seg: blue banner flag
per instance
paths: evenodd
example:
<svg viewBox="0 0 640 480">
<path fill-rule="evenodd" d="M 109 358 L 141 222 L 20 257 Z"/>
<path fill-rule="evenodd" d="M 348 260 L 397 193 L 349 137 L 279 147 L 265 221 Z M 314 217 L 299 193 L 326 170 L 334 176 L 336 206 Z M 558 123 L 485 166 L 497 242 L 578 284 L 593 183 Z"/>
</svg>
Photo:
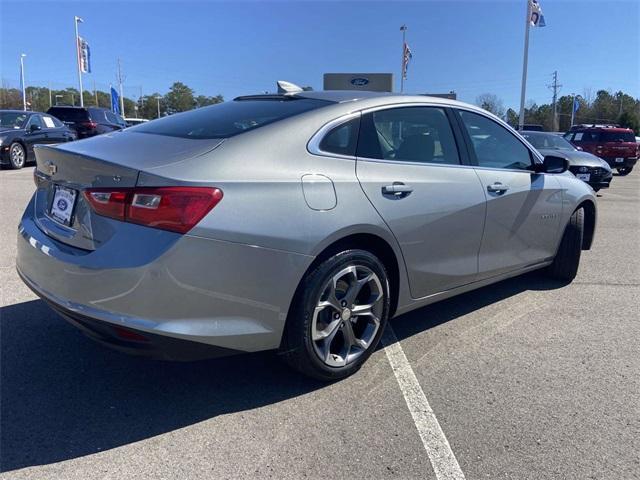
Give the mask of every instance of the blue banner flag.
<svg viewBox="0 0 640 480">
<path fill-rule="evenodd" d="M 111 87 L 110 89 L 111 95 L 111 108 L 114 113 L 119 114 L 121 113 L 120 110 L 119 96 L 118 93 L 115 88 Z"/>
<path fill-rule="evenodd" d="M 577 97 L 575 99 L 574 97 L 573 110 L 574 113 L 578 111 L 580 107 L 580 103 Z"/>
<path fill-rule="evenodd" d="M 81 37 L 78 37 L 78 49 L 79 61 L 80 69 L 82 73 L 91 73 L 90 56 L 90 49 L 89 45 L 87 41 Z"/>
</svg>

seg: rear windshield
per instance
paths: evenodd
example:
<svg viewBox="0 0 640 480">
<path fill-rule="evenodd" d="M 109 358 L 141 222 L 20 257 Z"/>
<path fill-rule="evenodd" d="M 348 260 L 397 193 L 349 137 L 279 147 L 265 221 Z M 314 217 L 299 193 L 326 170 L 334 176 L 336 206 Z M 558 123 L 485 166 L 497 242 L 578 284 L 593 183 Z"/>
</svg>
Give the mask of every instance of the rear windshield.
<svg viewBox="0 0 640 480">
<path fill-rule="evenodd" d="M 286 99 L 245 99 L 226 102 L 167 117 L 130 128 L 132 131 L 186 138 L 201 139 L 226 138 L 308 111 L 332 104 L 333 102 L 323 100 L 291 97 Z"/>
<path fill-rule="evenodd" d="M 83 121 L 88 119 L 88 113 L 85 109 L 65 108 L 60 108 L 52 107 L 46 112 L 51 115 L 52 115 L 61 120 L 70 122 Z"/>
<path fill-rule="evenodd" d="M 632 132 L 618 131 L 606 131 L 601 133 L 601 142 L 635 142 L 635 137 Z"/>
</svg>

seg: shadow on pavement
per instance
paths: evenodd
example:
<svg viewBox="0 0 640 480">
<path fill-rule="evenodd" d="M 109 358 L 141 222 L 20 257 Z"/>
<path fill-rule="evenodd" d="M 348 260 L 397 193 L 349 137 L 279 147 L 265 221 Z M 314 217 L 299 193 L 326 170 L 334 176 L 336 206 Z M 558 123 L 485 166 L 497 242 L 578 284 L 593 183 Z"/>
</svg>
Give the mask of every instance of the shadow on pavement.
<svg viewBox="0 0 640 480">
<path fill-rule="evenodd" d="M 557 289 L 567 285 L 567 283 L 551 279 L 540 272 L 533 272 L 484 287 L 413 311 L 398 317 L 391 321 L 398 340 L 402 340 L 416 334 L 510 297 L 526 291 L 540 291 Z"/>
<path fill-rule="evenodd" d="M 128 356 L 103 347 L 90 340 L 59 317 L 43 301 L 35 300 L 0 308 L 0 472 L 62 461 L 117 447 L 190 425 L 226 413 L 240 411 L 275 403 L 310 392 L 325 385 L 293 373 L 271 352 L 188 363 L 166 362 Z"/>
<path fill-rule="evenodd" d="M 61 319 L 41 301 L 36 300 L 0 308 L 0 472 L 62 461 L 117 447 L 190 425 L 222 414 L 250 409 L 285 400 L 322 388 L 324 384 L 307 379 L 292 372 L 271 352 L 189 363 L 164 362 L 128 356 L 97 345 Z M 526 290 L 558 289 L 561 285 L 530 274 L 432 305 L 399 317 L 392 322 L 397 336 L 402 339 Z"/>
</svg>

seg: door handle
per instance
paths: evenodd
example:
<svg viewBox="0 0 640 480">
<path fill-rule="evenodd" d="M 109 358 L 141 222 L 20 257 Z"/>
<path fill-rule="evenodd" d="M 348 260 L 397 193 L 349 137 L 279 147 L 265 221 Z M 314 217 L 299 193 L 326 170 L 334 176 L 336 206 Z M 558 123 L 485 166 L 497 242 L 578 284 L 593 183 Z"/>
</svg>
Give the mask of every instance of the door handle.
<svg viewBox="0 0 640 480">
<path fill-rule="evenodd" d="M 487 190 L 490 192 L 495 193 L 502 193 L 506 192 L 509 188 L 509 186 L 507 185 L 503 185 L 503 184 L 499 182 L 495 182 L 492 184 L 487 186 Z"/>
<path fill-rule="evenodd" d="M 412 187 L 401 182 L 395 182 L 391 185 L 383 186 L 382 189 L 382 193 L 385 195 L 392 195 L 396 197 L 402 197 L 406 196 L 414 191 Z"/>
</svg>

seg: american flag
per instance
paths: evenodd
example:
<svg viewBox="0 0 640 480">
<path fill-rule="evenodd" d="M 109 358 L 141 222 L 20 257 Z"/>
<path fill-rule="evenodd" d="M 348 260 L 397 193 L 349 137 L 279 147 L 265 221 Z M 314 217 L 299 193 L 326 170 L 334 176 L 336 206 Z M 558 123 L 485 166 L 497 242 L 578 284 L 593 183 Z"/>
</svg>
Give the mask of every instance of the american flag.
<svg viewBox="0 0 640 480">
<path fill-rule="evenodd" d="M 412 58 L 412 53 L 407 43 L 405 42 L 404 41 L 403 49 L 402 72 L 402 77 L 405 81 L 407 78 L 407 71 L 408 65 L 410 61 Z"/>
</svg>

